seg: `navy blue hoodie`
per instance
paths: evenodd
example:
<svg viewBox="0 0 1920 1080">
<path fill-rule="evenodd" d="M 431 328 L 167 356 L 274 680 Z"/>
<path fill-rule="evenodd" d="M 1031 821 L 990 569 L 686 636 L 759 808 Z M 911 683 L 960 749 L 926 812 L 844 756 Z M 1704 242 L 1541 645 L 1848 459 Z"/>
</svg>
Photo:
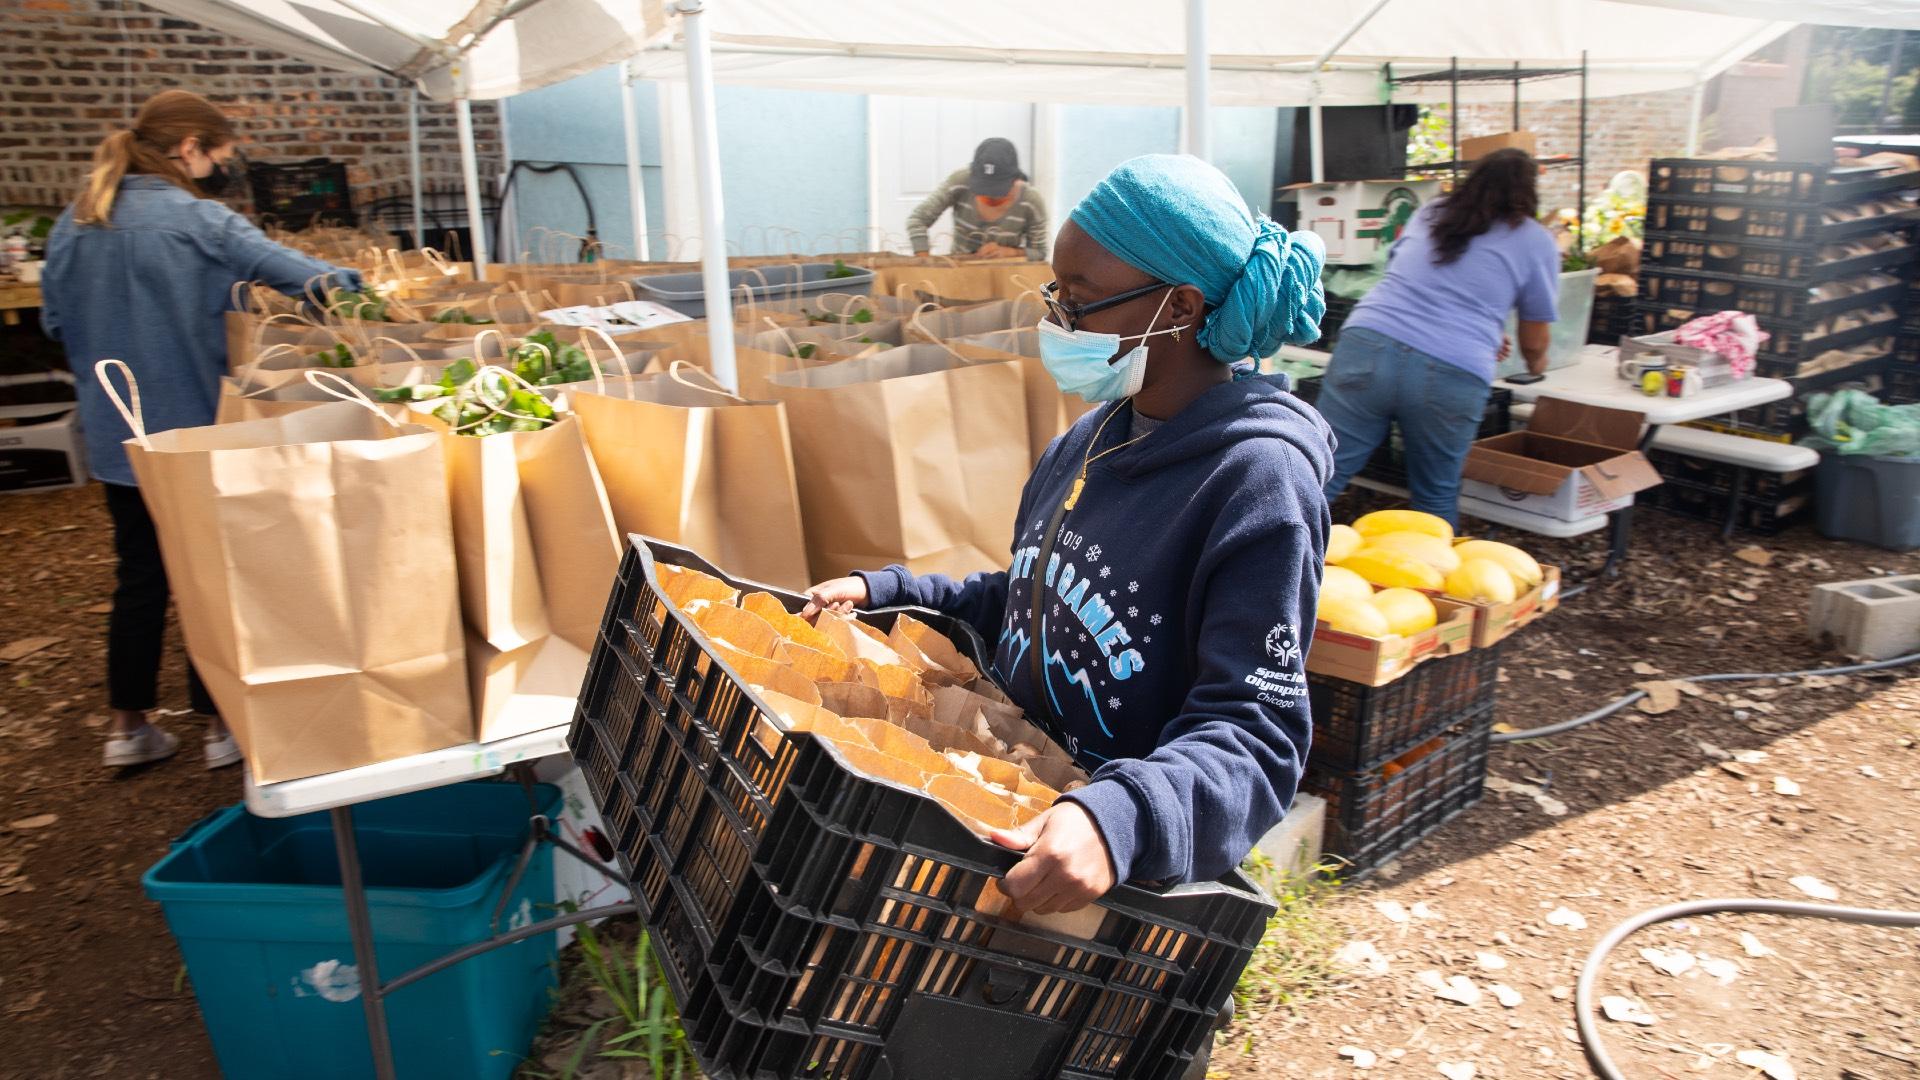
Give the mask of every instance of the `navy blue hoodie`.
<svg viewBox="0 0 1920 1080">
<path fill-rule="evenodd" d="M 1093 783 L 1067 796 L 1090 812 L 1106 839 L 1118 880 L 1171 882 L 1213 879 L 1236 866 L 1291 805 L 1310 743 L 1311 724 L 1304 672 L 1330 518 L 1322 490 L 1332 468 L 1331 435 L 1320 416 L 1285 390 L 1284 379 L 1247 378 L 1214 387 L 1141 441 L 1092 463 L 1079 501 L 1062 519 L 1044 577 L 1041 624 L 1044 688 L 1036 685 L 1029 656 L 1033 582 L 1046 532 L 1088 456 L 1130 439 L 1131 407 L 1124 401 L 1090 412 L 1047 449 L 1022 494 L 1011 568 L 957 580 L 939 575 L 915 576 L 899 566 L 864 575 L 874 607 L 913 602 L 965 619 L 997 644 L 993 675 L 1031 717 L 1046 717 L 1039 694 L 1053 703 L 1067 747 L 1093 775 Z"/>
</svg>

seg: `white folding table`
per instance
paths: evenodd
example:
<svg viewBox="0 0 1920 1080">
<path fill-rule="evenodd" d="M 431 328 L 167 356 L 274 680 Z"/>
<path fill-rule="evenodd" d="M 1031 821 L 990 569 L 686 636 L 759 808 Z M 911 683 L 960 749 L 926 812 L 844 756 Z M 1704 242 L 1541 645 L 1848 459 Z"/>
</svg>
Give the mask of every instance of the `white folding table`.
<svg viewBox="0 0 1920 1080">
<path fill-rule="evenodd" d="M 1769 378 L 1748 378 L 1681 397 L 1647 394 L 1617 375 L 1618 347 L 1589 345 L 1583 349 L 1576 364 L 1550 371 L 1538 382 L 1522 385 L 1508 384 L 1516 400 L 1528 403 L 1547 396 L 1586 405 L 1640 413 L 1646 426 L 1638 447 L 1644 451 L 1663 427 L 1735 412 L 1792 397 L 1793 386 L 1785 380 Z M 1630 545 L 1633 507 L 1610 513 L 1609 553 L 1602 573 L 1615 574 Z"/>
<path fill-rule="evenodd" d="M 249 773 L 244 782 L 245 806 L 255 816 L 280 818 L 324 810 L 329 811 L 341 874 L 342 890 L 377 1080 L 396 1080 L 392 1047 L 385 1010 L 385 997 L 409 984 L 484 952 L 572 925 L 637 911 L 635 903 L 627 902 L 568 912 L 507 931 L 456 950 L 425 965 L 383 981 L 378 972 L 370 914 L 353 825 L 352 808 L 355 804 L 498 775 L 514 766 L 569 753 L 566 724 L 487 743 L 471 743 L 348 770 L 268 784 L 256 784 Z M 543 819 L 534 819 L 534 831 L 502 893 L 502 902 L 516 890 L 536 842 L 552 842 L 562 851 L 603 869 L 610 869 L 548 830 Z"/>
</svg>

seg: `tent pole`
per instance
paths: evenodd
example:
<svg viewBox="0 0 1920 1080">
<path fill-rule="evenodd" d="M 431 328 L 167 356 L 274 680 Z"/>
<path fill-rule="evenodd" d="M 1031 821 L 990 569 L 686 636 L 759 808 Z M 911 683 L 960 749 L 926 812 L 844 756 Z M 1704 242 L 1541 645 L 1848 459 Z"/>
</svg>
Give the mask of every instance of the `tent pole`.
<svg viewBox="0 0 1920 1080">
<path fill-rule="evenodd" d="M 1325 183 L 1323 110 L 1318 100 L 1319 95 L 1316 81 L 1313 99 L 1308 108 L 1310 131 L 1310 158 L 1311 180 L 1315 183 Z"/>
<path fill-rule="evenodd" d="M 455 100 L 456 116 L 471 239 L 471 255 L 475 280 L 485 280 L 485 270 L 488 259 L 487 240 L 477 166 L 477 155 L 469 100 L 463 96 Z"/>
<path fill-rule="evenodd" d="M 711 370 L 716 379 L 730 390 L 738 389 L 720 166 L 710 32 L 704 20 L 704 0 L 675 0 L 675 9 L 683 16 L 682 33 L 685 40 L 695 162 L 702 230 L 702 275 L 711 350 Z"/>
<path fill-rule="evenodd" d="M 1686 146 L 1686 153 L 1689 158 L 1699 156 L 1706 80 L 1703 75 L 1697 77 L 1692 84 Z"/>
<path fill-rule="evenodd" d="M 620 72 L 620 88 L 625 140 L 626 162 L 632 224 L 634 258 L 642 262 L 650 261 L 646 215 L 646 202 L 643 178 L 638 118 L 633 96 L 634 81 L 630 64 L 623 61 Z"/>
<path fill-rule="evenodd" d="M 417 87 L 412 91 L 409 113 L 409 158 L 412 195 L 412 226 L 414 246 L 416 250 L 424 247 L 424 221 L 421 142 L 419 123 L 420 103 L 420 94 Z"/>
<path fill-rule="evenodd" d="M 1185 0 L 1187 46 L 1186 69 L 1186 152 L 1204 160 L 1211 158 L 1210 119 L 1208 110 L 1210 58 L 1207 35 L 1207 0 Z"/>
</svg>

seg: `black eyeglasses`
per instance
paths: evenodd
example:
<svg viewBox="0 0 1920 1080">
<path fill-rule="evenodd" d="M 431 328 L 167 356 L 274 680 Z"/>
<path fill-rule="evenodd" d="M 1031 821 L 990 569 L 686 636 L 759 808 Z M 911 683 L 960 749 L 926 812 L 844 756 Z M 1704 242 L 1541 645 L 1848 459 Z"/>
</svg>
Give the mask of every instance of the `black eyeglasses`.
<svg viewBox="0 0 1920 1080">
<path fill-rule="evenodd" d="M 1058 282 L 1050 282 L 1041 289 L 1041 297 L 1055 321 L 1070 332 L 1077 331 L 1077 321 L 1086 316 L 1174 286 L 1168 283 L 1157 282 L 1130 290 L 1102 300 L 1080 305 L 1070 304 L 1057 299 Z"/>
</svg>

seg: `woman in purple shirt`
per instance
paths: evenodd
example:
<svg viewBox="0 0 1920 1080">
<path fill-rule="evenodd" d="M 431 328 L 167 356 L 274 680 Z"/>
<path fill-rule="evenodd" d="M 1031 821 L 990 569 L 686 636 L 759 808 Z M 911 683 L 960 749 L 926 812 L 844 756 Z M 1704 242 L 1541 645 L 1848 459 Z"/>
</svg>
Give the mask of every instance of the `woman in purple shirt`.
<svg viewBox="0 0 1920 1080">
<path fill-rule="evenodd" d="M 1545 371 L 1550 325 L 1556 320 L 1560 255 L 1554 237 L 1537 220 L 1536 163 L 1525 152 L 1508 148 L 1485 157 L 1451 195 L 1421 210 L 1390 251 L 1386 277 L 1361 300 L 1345 323 L 1324 379 L 1318 408 L 1338 437 L 1334 474 L 1324 490 L 1329 501 L 1340 494 L 1398 422 L 1405 445 L 1411 507 L 1456 522 L 1462 464 L 1481 421 L 1497 365 L 1509 348 L 1502 331 L 1508 314 L 1517 309 L 1519 346 L 1531 372 Z"/>
</svg>

